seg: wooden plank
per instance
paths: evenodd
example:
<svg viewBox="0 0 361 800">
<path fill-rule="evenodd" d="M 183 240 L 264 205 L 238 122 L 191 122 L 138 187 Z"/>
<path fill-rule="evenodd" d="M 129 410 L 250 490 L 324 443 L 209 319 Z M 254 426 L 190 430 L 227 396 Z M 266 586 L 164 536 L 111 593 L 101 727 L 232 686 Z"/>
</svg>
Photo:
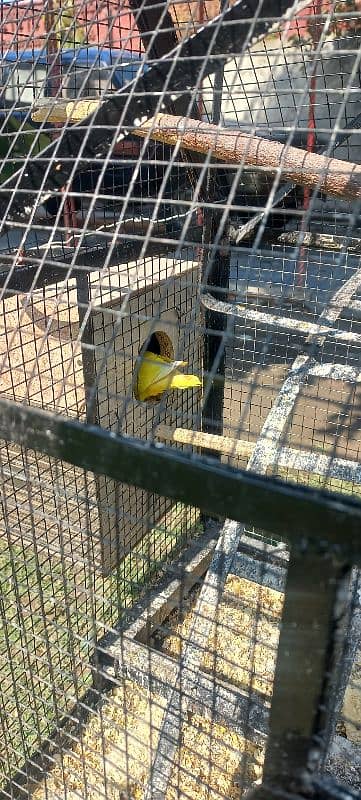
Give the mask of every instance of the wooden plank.
<svg viewBox="0 0 361 800">
<path fill-rule="evenodd" d="M 190 430 L 183 428 L 172 428 L 166 425 L 161 424 L 156 427 L 155 434 L 157 438 L 166 441 L 171 441 L 184 444 L 189 444 L 193 446 L 215 451 L 229 456 L 249 458 L 254 449 L 255 444 L 251 442 L 205 432 L 201 431 Z"/>
<path fill-rule="evenodd" d="M 308 473 L 322 477 L 333 478 L 361 484 L 361 466 L 359 462 L 331 457 L 321 453 L 282 447 L 277 453 L 277 458 L 274 465 L 283 468 Z M 161 424 L 156 429 L 155 433 L 157 438 L 194 446 L 217 452 L 233 457 L 250 457 L 255 450 L 255 443 L 228 437 L 180 428 L 174 428 Z"/>
<path fill-rule="evenodd" d="M 278 542 L 277 545 L 271 544 L 260 539 L 247 532 L 241 536 L 238 551 L 239 553 L 247 555 L 264 563 L 272 565 L 273 564 L 282 568 L 286 567 L 289 559 L 289 553 L 288 546 L 282 542 Z M 235 561 L 237 558 L 236 554 Z"/>
<path fill-rule="evenodd" d="M 197 582 L 199 578 L 203 576 L 207 569 L 215 546 L 215 541 L 211 540 L 200 552 L 196 554 L 190 563 L 185 566 L 180 564 L 179 577 L 173 580 L 164 591 L 154 596 L 150 601 L 146 609 L 133 623 L 129 629 L 129 634 L 140 641 L 146 642 L 154 629 L 159 627 L 162 623 L 169 615 L 174 608 L 181 607 L 184 599 Z"/>
<path fill-rule="evenodd" d="M 252 556 L 241 553 L 237 553 L 234 560 L 232 569 L 235 575 L 255 583 L 261 587 L 262 586 L 280 592 L 284 592 L 286 577 L 286 572 L 287 562 L 282 566 L 271 564 L 263 563 Z"/>
<path fill-rule="evenodd" d="M 150 648 L 123 635 L 109 650 L 114 662 L 103 669 L 104 675 L 115 684 L 120 683 L 119 679 L 130 679 L 147 690 L 154 692 L 169 700 L 173 697 L 180 713 L 179 722 L 188 720 L 190 714 L 196 713 L 230 728 L 248 739 L 257 743 L 263 743 L 267 734 L 267 723 L 269 711 L 269 702 L 260 698 L 257 694 L 235 688 L 223 681 L 215 681 L 214 677 L 199 670 L 192 677 L 185 688 L 183 681 L 180 689 L 177 678 L 180 663 L 173 658 Z"/>
<path fill-rule="evenodd" d="M 178 559 L 167 566 L 165 577 L 154 590 L 147 592 L 145 596 L 128 611 L 126 619 L 118 628 L 116 634 L 112 633 L 103 637 L 97 644 L 97 658 L 101 661 L 107 658 L 111 652 L 111 648 L 125 632 L 128 638 L 136 638 L 140 642 L 146 643 L 154 630 L 160 626 L 174 608 L 180 607 L 185 597 L 206 571 L 212 558 L 212 554 L 217 543 L 219 528 L 215 523 L 214 527 L 210 525 L 205 533 L 197 538 Z"/>
</svg>

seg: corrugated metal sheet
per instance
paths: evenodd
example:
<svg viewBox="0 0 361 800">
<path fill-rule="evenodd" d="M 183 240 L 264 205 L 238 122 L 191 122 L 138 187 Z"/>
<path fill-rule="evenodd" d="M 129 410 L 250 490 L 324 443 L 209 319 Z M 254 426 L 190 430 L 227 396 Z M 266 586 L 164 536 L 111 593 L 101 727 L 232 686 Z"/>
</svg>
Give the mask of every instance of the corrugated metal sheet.
<svg viewBox="0 0 361 800">
<path fill-rule="evenodd" d="M 109 46 L 128 49 L 134 52 L 141 52 L 142 48 L 139 36 L 126 0 L 118 2 L 114 0 L 74 0 L 80 26 L 86 28 L 89 44 L 102 44 Z M 27 49 L 33 47 L 39 48 L 45 45 L 45 13 L 48 5 L 40 0 L 20 0 L 20 2 L 6 2 L 0 4 L 0 47 L 2 51 L 15 48 Z M 190 31 L 189 24 L 190 19 L 199 24 L 199 0 L 188 2 L 171 4 L 170 11 L 181 35 Z M 315 12 L 315 0 L 311 0 L 292 20 L 287 29 L 289 38 L 310 37 L 310 18 Z M 205 20 L 211 19 L 219 13 L 220 4 L 218 0 L 204 0 L 204 8 L 203 15 Z M 361 0 L 344 0 L 344 9 L 339 2 L 339 11 L 354 9 L 357 13 L 361 10 Z M 335 0 L 322 0 L 320 13 L 325 14 L 335 8 Z"/>
<path fill-rule="evenodd" d="M 79 25 L 86 29 L 88 44 L 97 44 L 128 49 L 134 52 L 140 52 L 142 48 L 137 30 L 134 24 L 134 20 L 125 3 L 108 0 L 101 2 L 101 0 L 90 0 L 86 2 L 81 0 L 75 4 Z M 46 37 L 45 24 L 45 13 L 48 5 L 41 0 L 24 0 L 20 2 L 0 5 L 0 48 L 2 52 L 11 49 L 22 49 L 41 48 L 45 46 Z"/>
</svg>

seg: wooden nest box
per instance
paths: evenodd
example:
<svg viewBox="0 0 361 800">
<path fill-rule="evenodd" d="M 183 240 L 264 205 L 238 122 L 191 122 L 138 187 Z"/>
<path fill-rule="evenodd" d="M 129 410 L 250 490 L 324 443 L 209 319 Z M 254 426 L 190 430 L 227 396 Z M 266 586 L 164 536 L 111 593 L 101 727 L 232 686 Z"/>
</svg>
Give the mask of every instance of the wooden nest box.
<svg viewBox="0 0 361 800">
<path fill-rule="evenodd" d="M 86 273 L 61 284 L 34 291 L 30 300 L 18 294 L 3 301 L 1 342 L 3 355 L 7 352 L 10 328 L 15 337 L 2 378 L 3 393 L 7 396 L 98 424 L 104 428 L 146 440 L 152 439 L 157 424 L 189 426 L 191 419 L 200 412 L 201 394 L 199 390 L 168 392 L 157 402 L 140 403 L 134 397 L 134 379 L 138 357 L 145 345 L 155 352 L 188 361 L 187 371 L 201 373 L 201 342 L 197 300 L 199 265 L 194 261 L 157 256 L 98 272 Z M 57 464 L 55 480 L 53 460 L 36 453 L 27 456 L 27 466 L 24 471 L 24 455 L 19 448 L 11 446 L 7 466 L 19 493 L 24 493 L 23 506 L 32 501 L 26 494 L 29 481 L 26 474 L 30 469 L 35 485 L 44 475 L 48 490 L 42 497 L 37 535 L 49 544 L 49 519 L 52 527 L 51 542 L 60 545 L 59 516 L 59 494 L 63 511 L 61 540 L 63 547 L 77 557 L 89 557 L 90 547 L 93 564 L 104 574 L 109 573 L 134 546 L 171 511 L 172 501 L 100 476 L 87 475 L 71 465 Z M 14 523 L 19 529 L 19 520 L 14 518 Z"/>
</svg>

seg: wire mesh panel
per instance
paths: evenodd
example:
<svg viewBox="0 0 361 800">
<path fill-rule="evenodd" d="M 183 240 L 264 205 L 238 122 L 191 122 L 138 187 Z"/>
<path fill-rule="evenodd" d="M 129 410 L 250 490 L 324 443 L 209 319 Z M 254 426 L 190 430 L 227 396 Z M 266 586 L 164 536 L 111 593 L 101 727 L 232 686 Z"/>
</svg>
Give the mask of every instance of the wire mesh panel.
<svg viewBox="0 0 361 800">
<path fill-rule="evenodd" d="M 315 0 L 311 3 L 196 0 L 190 3 L 132 0 L 126 2 L 19 1 L 1 4 L 0 330 L 1 608 L 1 797 L 44 798 L 258 798 L 355 798 L 360 790 L 360 433 L 360 198 L 359 133 L 361 114 L 359 7 L 356 0 Z"/>
</svg>

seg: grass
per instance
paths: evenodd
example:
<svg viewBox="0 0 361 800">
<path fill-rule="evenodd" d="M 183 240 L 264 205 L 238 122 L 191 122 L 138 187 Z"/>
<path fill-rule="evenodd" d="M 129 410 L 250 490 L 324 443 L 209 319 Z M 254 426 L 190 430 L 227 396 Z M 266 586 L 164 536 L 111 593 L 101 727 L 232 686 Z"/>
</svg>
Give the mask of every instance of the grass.
<svg viewBox="0 0 361 800">
<path fill-rule="evenodd" d="M 192 537 L 201 530 L 195 513 L 177 505 L 122 562 L 117 571 L 106 577 L 87 569 L 85 564 L 62 558 L 40 545 L 12 541 L 0 536 L 0 600 L 2 623 L 0 638 L 1 707 L 0 712 L 0 785 L 29 758 L 91 684 L 90 658 L 96 640 L 117 623 L 124 612 L 138 599 L 171 557 L 180 550 L 192 523 Z"/>
<path fill-rule="evenodd" d="M 50 551 L 41 538 L 26 543 L 19 539 L 0 537 L 0 611 L 3 622 L 0 632 L 0 672 L 1 676 L 0 739 L 0 784 L 29 758 L 91 684 L 92 678 L 89 663 L 97 639 L 118 622 L 121 617 L 154 581 L 167 561 L 180 549 L 185 540 L 185 530 L 195 535 L 201 530 L 193 511 L 193 528 L 183 506 L 175 506 L 172 512 L 137 545 L 110 576 L 104 577 L 88 568 L 86 564 Z M 361 488 L 349 482 L 285 469 L 277 469 L 276 476 L 293 482 L 360 497 Z M 265 539 L 264 531 L 258 533 Z M 23 533 L 23 524 L 18 528 Z"/>
</svg>

